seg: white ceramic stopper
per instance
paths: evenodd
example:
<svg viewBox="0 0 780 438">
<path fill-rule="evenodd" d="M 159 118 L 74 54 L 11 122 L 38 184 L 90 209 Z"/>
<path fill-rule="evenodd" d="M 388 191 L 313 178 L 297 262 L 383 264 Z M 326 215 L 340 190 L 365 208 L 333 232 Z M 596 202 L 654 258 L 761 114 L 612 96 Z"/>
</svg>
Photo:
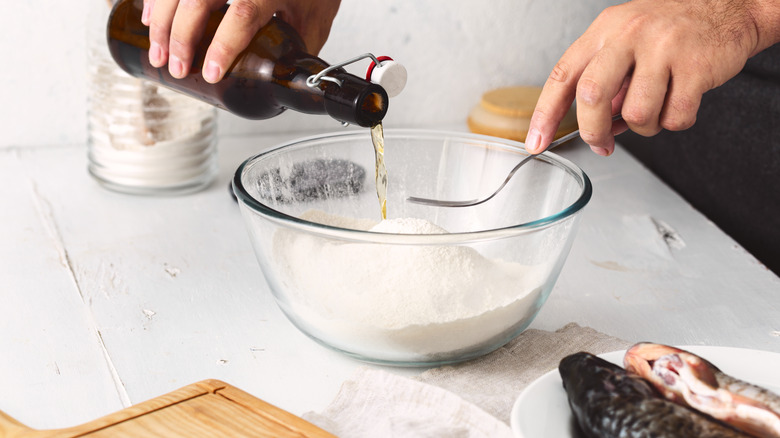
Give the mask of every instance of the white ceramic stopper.
<svg viewBox="0 0 780 438">
<path fill-rule="evenodd" d="M 401 93 L 405 86 L 407 81 L 407 72 L 404 66 L 397 62 L 392 60 L 380 61 L 380 65 L 374 67 L 371 72 L 369 80 L 383 87 L 390 98 L 394 97 Z"/>
</svg>

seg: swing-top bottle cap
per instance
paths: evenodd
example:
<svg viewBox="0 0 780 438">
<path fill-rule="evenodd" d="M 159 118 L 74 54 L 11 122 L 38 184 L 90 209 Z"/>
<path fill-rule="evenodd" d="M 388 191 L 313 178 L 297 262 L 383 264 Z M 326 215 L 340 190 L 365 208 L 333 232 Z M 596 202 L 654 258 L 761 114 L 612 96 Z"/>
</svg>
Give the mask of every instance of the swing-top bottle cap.
<svg viewBox="0 0 780 438">
<path fill-rule="evenodd" d="M 387 56 L 376 57 L 380 64 L 378 65 L 372 60 L 369 66 L 366 75 L 366 80 L 379 85 L 383 87 L 387 93 L 389 97 L 394 97 L 401 93 L 405 86 L 407 81 L 407 72 L 404 66 Z"/>
</svg>

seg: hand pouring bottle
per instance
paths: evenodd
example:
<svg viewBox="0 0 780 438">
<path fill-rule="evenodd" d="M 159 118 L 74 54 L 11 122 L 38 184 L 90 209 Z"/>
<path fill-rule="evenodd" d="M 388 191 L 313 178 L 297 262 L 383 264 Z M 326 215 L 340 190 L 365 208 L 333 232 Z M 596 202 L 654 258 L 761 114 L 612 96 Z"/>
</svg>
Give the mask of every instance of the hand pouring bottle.
<svg viewBox="0 0 780 438">
<path fill-rule="evenodd" d="M 172 78 L 166 67 L 160 68 L 152 67 L 148 60 L 149 41 L 148 27 L 141 23 L 143 0 L 120 0 L 114 7 L 108 22 L 108 43 L 111 54 L 120 67 L 133 76 L 152 81 L 194 97 L 247 119 L 268 119 L 280 114 L 286 109 L 312 114 L 328 114 L 336 120 L 365 127 L 371 127 L 381 122 L 388 109 L 388 95 L 383 87 L 348 73 L 339 66 L 331 66 L 319 58 L 307 53 L 305 45 L 295 30 L 276 16 L 256 34 L 249 45 L 232 64 L 221 81 L 215 84 L 206 83 L 201 74 L 205 53 L 225 12 L 225 8 L 212 13 L 200 45 L 196 49 L 191 73 L 183 79 Z"/>
</svg>

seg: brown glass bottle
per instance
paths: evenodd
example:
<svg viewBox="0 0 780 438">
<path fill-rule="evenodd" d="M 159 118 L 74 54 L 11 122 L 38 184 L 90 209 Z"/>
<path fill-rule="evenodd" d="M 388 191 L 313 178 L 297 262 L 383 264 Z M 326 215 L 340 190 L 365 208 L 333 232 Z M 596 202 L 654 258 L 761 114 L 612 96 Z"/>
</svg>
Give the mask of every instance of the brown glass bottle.
<svg viewBox="0 0 780 438">
<path fill-rule="evenodd" d="M 309 77 L 318 73 L 329 66 L 326 62 L 306 52 L 305 44 L 295 30 L 281 19 L 274 18 L 256 34 L 247 49 L 243 51 L 227 71 L 223 79 L 216 84 L 206 83 L 201 74 L 205 53 L 225 12 L 224 8 L 211 15 L 201 44 L 197 47 L 191 72 L 186 78 L 174 79 L 165 67 L 156 69 L 148 61 L 149 39 L 148 27 L 141 23 L 143 0 L 121 0 L 113 7 L 108 24 L 108 45 L 113 58 L 121 68 L 133 76 L 153 81 L 211 104 L 247 119 L 265 119 L 273 117 L 288 109 L 311 114 L 328 114 L 337 120 L 366 127 L 374 126 L 384 118 L 388 107 L 388 95 L 382 87 L 337 68 L 327 75 L 341 81 L 340 85 L 330 81 L 323 81 L 316 87 L 309 87 L 306 82 Z"/>
</svg>

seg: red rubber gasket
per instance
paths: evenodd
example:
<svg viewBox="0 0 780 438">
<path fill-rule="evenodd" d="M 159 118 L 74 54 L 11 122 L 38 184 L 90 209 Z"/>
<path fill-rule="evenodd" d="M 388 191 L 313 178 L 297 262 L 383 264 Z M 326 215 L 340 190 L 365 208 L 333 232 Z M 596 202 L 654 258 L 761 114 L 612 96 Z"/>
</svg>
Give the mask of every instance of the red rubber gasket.
<svg viewBox="0 0 780 438">
<path fill-rule="evenodd" d="M 372 60 L 367 70 L 366 75 L 366 80 L 370 82 L 371 75 L 373 71 L 373 70 L 376 66 L 376 63 Z M 390 61 L 394 60 L 391 57 L 387 56 L 380 56 L 376 58 L 380 63 L 384 61 Z"/>
</svg>

